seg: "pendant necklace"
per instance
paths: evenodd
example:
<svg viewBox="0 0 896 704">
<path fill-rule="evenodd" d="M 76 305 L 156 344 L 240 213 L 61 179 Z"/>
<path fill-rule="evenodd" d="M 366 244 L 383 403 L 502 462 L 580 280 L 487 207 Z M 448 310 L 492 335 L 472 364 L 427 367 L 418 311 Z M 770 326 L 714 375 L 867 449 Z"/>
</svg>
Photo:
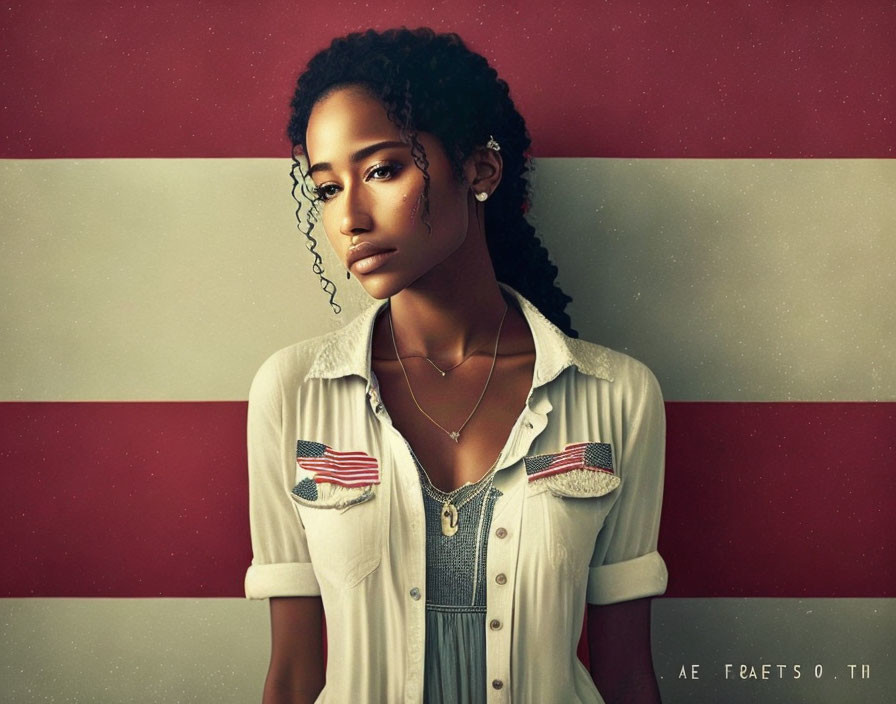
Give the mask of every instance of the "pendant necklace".
<svg viewBox="0 0 896 704">
<path fill-rule="evenodd" d="M 401 357 L 399 354 L 395 337 L 390 305 L 389 315 L 390 333 L 396 357 L 401 367 L 411 397 L 418 410 L 435 425 L 448 435 L 455 443 L 459 442 L 460 434 L 478 408 L 484 396 L 492 377 L 495 366 L 502 328 L 509 306 L 505 302 L 505 309 L 498 327 L 492 361 L 489 373 L 481 393 L 471 412 L 458 429 L 450 432 L 429 415 L 419 404 L 414 393 L 406 370 Z"/>
<path fill-rule="evenodd" d="M 425 481 L 423 485 L 424 492 L 435 501 L 442 503 L 440 514 L 441 531 L 444 536 L 451 537 L 457 533 L 459 526 L 459 510 L 466 504 L 491 487 L 500 454 L 484 476 L 473 485 L 465 484 L 450 492 L 443 492 L 434 486 L 422 465 L 411 450 Z M 479 485 L 472 492 L 459 502 L 454 501 L 463 490 L 475 485 Z"/>
</svg>

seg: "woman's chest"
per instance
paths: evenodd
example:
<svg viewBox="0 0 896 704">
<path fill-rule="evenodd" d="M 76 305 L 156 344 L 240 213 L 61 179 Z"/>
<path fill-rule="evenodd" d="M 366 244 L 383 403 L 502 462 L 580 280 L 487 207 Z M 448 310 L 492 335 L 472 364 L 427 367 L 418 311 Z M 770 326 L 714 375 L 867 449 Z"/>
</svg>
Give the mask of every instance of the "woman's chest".
<svg viewBox="0 0 896 704">
<path fill-rule="evenodd" d="M 487 364 L 472 365 L 461 373 L 450 375 L 427 374 L 427 368 L 417 368 L 404 373 L 393 365 L 382 365 L 377 373 L 381 395 L 391 423 L 408 443 L 434 486 L 444 491 L 449 491 L 482 478 L 497 461 L 501 452 L 513 440 L 512 436 L 524 411 L 532 380 L 532 359 L 502 359 L 492 371 Z"/>
<path fill-rule="evenodd" d="M 362 414 L 352 405 L 358 415 L 354 422 L 337 424 L 341 431 L 303 438 L 303 434 L 327 430 L 319 427 L 297 427 L 296 462 L 296 483 L 292 494 L 304 527 L 315 570 L 322 581 L 337 586 L 353 586 L 375 574 L 399 576 L 425 555 L 425 495 L 410 443 L 383 412 Z M 612 446 L 594 425 L 590 429 L 579 422 L 587 413 L 578 414 L 576 423 L 563 422 L 569 414 L 556 402 L 546 425 L 548 405 L 539 393 L 531 403 L 513 415 L 515 424 L 494 478 L 494 488 L 501 494 L 490 508 L 494 516 L 490 529 L 485 525 L 483 546 L 494 566 L 488 569 L 509 579 L 513 563 L 524 573 L 551 575 L 559 589 L 565 580 L 576 582 L 585 574 L 597 537 L 619 493 L 620 479 L 616 476 Z M 477 466 L 478 473 L 468 480 L 478 481 L 505 444 L 507 428 L 500 443 L 489 448 L 495 455 Z M 479 522 L 475 499 L 458 509 L 459 517 Z M 452 536 L 440 537 L 451 548 Z"/>
</svg>

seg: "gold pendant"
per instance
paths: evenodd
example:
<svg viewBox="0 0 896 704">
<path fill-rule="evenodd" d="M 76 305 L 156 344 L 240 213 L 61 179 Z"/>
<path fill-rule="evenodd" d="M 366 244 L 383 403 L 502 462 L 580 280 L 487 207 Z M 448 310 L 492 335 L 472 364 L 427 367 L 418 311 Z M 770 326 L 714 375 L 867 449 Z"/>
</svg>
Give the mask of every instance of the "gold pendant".
<svg viewBox="0 0 896 704">
<path fill-rule="evenodd" d="M 443 504 L 441 515 L 441 529 L 444 536 L 450 537 L 457 533 L 458 527 L 458 511 L 452 502 L 447 502 Z"/>
<path fill-rule="evenodd" d="M 453 431 L 449 433 L 449 437 L 457 443 L 459 440 L 459 431 Z"/>
</svg>

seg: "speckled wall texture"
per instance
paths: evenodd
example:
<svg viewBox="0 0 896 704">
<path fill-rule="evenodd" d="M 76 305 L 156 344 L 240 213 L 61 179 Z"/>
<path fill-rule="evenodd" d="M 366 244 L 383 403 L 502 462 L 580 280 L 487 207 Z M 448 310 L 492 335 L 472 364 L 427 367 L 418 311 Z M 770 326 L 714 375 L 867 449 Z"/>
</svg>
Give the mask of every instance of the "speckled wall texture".
<svg viewBox="0 0 896 704">
<path fill-rule="evenodd" d="M 252 374 L 272 351 L 340 325 L 367 302 L 364 294 L 327 252 L 345 312 L 333 318 L 294 220 L 285 126 L 291 88 L 301 65 L 333 36 L 362 28 L 423 24 L 459 33 L 498 68 L 529 124 L 535 161 L 533 220 L 559 267 L 559 283 L 575 298 L 569 310 L 582 337 L 625 351 L 654 369 L 665 395 L 669 432 L 660 549 L 671 571 L 667 597 L 654 602 L 654 656 L 667 702 L 883 701 L 893 689 L 896 575 L 896 364 L 896 121 L 896 10 L 891 0 L 706 3 L 557 0 L 551 3 L 450 1 L 296 3 L 290 1 L 9 2 L 0 11 L 0 386 L 0 490 L 3 494 L 1 700 L 15 702 L 242 702 L 259 700 L 269 647 L 267 603 L 242 600 L 242 578 L 250 559 L 246 494 L 245 403 Z M 723 679 L 725 662 L 804 664 L 804 680 L 735 682 Z M 810 680 L 817 658 L 832 678 L 850 664 L 870 664 L 869 680 Z M 702 681 L 679 677 L 683 665 L 702 664 Z"/>
<path fill-rule="evenodd" d="M 896 160 L 556 159 L 536 160 L 532 218 L 559 267 L 559 283 L 575 298 L 569 312 L 582 337 L 628 352 L 655 370 L 668 400 L 785 401 L 896 401 L 896 310 L 885 293 L 896 291 Z M 250 377 L 265 353 L 342 324 L 369 301 L 357 283 L 334 274 L 345 310 L 336 318 L 310 269 L 311 259 L 294 227 L 287 160 L 152 159 L 148 160 L 0 160 L 0 230 L 4 231 L 8 254 L 0 263 L 6 298 L 4 321 L 11 332 L 0 351 L 5 373 L 0 383 L 0 397 L 9 400 L 228 400 L 244 398 Z M 342 265 L 327 256 L 328 270 L 340 273 Z"/>
</svg>

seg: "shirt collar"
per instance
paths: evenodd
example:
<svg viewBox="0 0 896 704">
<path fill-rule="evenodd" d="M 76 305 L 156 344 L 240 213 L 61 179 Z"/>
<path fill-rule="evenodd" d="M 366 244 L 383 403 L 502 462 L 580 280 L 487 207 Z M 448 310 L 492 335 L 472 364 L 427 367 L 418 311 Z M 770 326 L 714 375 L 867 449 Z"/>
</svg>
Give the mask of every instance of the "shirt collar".
<svg viewBox="0 0 896 704">
<path fill-rule="evenodd" d="M 536 307 L 512 287 L 500 282 L 500 286 L 517 301 L 532 333 L 535 347 L 534 388 L 554 380 L 566 367 L 575 366 L 579 372 L 609 381 L 613 381 L 609 352 L 607 348 L 570 337 L 546 319 Z M 371 346 L 374 320 L 388 301 L 380 301 L 370 306 L 343 327 L 324 336 L 320 347 L 305 377 L 326 379 L 357 375 L 370 382 L 371 376 Z"/>
</svg>

